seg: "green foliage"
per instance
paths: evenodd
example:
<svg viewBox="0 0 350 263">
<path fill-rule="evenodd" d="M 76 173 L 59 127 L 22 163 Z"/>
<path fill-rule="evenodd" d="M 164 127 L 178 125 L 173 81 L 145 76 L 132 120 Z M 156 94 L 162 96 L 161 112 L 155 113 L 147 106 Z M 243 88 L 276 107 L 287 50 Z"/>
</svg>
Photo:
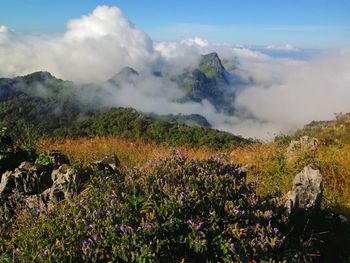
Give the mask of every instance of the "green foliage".
<svg viewBox="0 0 350 263">
<path fill-rule="evenodd" d="M 7 170 L 11 170 L 13 169 L 23 161 L 25 157 L 25 153 L 21 149 L 16 146 L 14 142 L 10 136 L 8 131 L 7 128 L 0 128 L 0 174 L 6 171 Z"/>
<path fill-rule="evenodd" d="M 38 164 L 46 166 L 48 166 L 53 163 L 53 160 L 49 153 L 40 153 L 38 157 L 36 158 L 35 163 Z"/>
<path fill-rule="evenodd" d="M 180 145 L 203 146 L 215 147 L 217 148 L 240 144 L 249 143 L 250 141 L 226 132 L 194 126 L 189 126 L 175 122 L 170 122 L 159 120 L 155 120 L 152 118 L 139 113 L 135 110 L 128 108 L 113 108 L 111 110 L 97 114 L 70 127 L 63 129 L 57 130 L 57 134 L 65 136 L 75 137 L 86 136 L 117 135 L 129 139 L 136 138 L 140 138 L 146 141 L 154 141 L 158 143 L 169 143 L 176 146 Z"/>
<path fill-rule="evenodd" d="M 217 157 L 202 161 L 191 161 L 178 152 L 163 160 L 150 161 L 141 168 L 131 167 L 122 169 L 114 176 L 96 175 L 83 193 L 63 206 L 51 211 L 42 213 L 39 217 L 26 222 L 10 242 L 9 253 L 14 255 L 19 261 L 95 261 L 128 262 L 149 262 L 160 261 L 179 262 L 183 260 L 187 262 L 235 262 L 240 261 L 277 259 L 282 255 L 280 249 L 285 239 L 276 222 L 279 213 L 275 197 L 256 196 L 253 185 L 246 182 L 245 175 L 238 166 L 225 164 L 221 158 Z"/>
</svg>

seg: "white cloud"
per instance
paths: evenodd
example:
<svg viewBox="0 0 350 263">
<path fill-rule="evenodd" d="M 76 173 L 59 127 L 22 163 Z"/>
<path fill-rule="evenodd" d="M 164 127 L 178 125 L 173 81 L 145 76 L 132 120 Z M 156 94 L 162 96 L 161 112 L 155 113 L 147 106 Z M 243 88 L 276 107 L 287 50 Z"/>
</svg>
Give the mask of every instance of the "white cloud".
<svg viewBox="0 0 350 263">
<path fill-rule="evenodd" d="M 79 82 L 101 81 L 106 79 L 113 75 L 123 67 L 127 65 L 135 68 L 141 70 L 151 66 L 157 59 L 157 55 L 153 50 L 153 42 L 145 33 L 135 28 L 129 20 L 125 18 L 120 9 L 116 7 L 98 6 L 90 15 L 69 21 L 67 30 L 63 35 L 57 36 L 29 36 L 11 32 L 2 25 L 0 33 L 0 75 L 7 76 L 21 75 L 40 70 L 47 70 L 59 77 Z"/>
<path fill-rule="evenodd" d="M 268 45 L 266 48 L 270 50 L 283 51 L 295 52 L 299 51 L 299 49 L 293 45 L 291 44 L 288 44 L 284 45 Z"/>
</svg>

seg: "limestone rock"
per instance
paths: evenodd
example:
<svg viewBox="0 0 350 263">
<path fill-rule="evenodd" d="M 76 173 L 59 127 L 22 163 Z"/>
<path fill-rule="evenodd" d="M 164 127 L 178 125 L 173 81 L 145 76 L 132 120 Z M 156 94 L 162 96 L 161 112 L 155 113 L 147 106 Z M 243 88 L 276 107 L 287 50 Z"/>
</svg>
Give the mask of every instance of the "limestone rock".
<svg viewBox="0 0 350 263">
<path fill-rule="evenodd" d="M 318 166 L 314 164 L 311 164 L 303 168 L 304 169 L 298 174 L 297 174 L 293 181 L 293 186 L 292 190 L 287 193 L 286 198 L 285 206 L 286 210 L 288 216 L 302 212 L 311 212 L 320 208 L 322 196 L 323 192 L 322 175 Z"/>
<path fill-rule="evenodd" d="M 111 155 L 109 156 L 105 156 L 102 160 L 92 163 L 92 166 L 97 168 L 100 171 L 104 171 L 109 173 L 113 173 L 119 167 L 120 163 L 120 162 L 117 156 L 115 155 Z"/>
</svg>

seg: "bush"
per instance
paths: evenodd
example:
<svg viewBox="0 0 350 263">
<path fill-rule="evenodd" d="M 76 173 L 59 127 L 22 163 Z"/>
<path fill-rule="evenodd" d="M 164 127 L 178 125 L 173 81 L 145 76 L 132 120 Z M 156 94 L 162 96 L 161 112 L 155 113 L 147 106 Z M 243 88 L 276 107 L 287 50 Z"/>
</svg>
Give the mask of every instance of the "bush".
<svg viewBox="0 0 350 263">
<path fill-rule="evenodd" d="M 201 161 L 191 160 L 177 152 L 163 160 L 150 161 L 142 167 L 123 167 L 115 176 L 96 175 L 85 191 L 63 207 L 44 213 L 34 220 L 25 222 L 25 226 L 21 228 L 11 242 L 12 246 L 10 253 L 20 260 L 27 261 L 35 260 L 40 261 L 52 260 L 57 261 L 80 261 L 84 260 L 122 262 L 142 262 L 161 261 L 178 262 L 182 260 L 193 262 L 218 262 L 247 261 L 257 259 L 261 260 L 280 257 L 279 250 L 285 240 L 276 222 L 279 212 L 273 196 L 262 197 L 255 194 L 254 186 L 246 181 L 246 175 L 238 165 L 225 164 L 220 156 Z"/>
<path fill-rule="evenodd" d="M 18 147 L 16 145 L 12 139 L 9 135 L 8 130 L 5 128 L 0 128 L 0 177 L 1 179 L 1 174 L 7 170 L 11 170 L 18 166 L 25 158 L 25 154 L 23 150 L 22 150 Z"/>
</svg>

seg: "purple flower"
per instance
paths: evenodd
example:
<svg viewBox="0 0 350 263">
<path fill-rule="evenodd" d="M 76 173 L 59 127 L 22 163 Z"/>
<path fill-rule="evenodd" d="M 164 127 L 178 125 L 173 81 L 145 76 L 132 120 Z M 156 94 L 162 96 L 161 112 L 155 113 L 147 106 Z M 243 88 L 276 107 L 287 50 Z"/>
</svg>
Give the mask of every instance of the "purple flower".
<svg viewBox="0 0 350 263">
<path fill-rule="evenodd" d="M 213 180 L 213 178 L 215 175 L 214 174 L 210 174 L 209 176 L 210 180 Z"/>
<path fill-rule="evenodd" d="M 235 247 L 234 243 L 232 243 L 231 242 L 230 247 L 233 251 L 235 248 Z"/>
<path fill-rule="evenodd" d="M 88 243 L 85 239 L 82 243 L 82 246 L 85 250 L 88 246 Z"/>
<path fill-rule="evenodd" d="M 276 235 L 279 231 L 279 230 L 276 226 L 273 230 Z"/>
<path fill-rule="evenodd" d="M 105 216 L 110 216 L 111 214 L 111 210 L 107 209 L 105 214 L 107 215 Z"/>
<path fill-rule="evenodd" d="M 86 240 L 90 243 L 91 243 L 95 242 L 90 238 L 89 238 Z"/>
<path fill-rule="evenodd" d="M 203 222 L 199 222 L 197 226 L 197 230 L 201 230 L 203 228 L 204 224 Z"/>
<path fill-rule="evenodd" d="M 126 229 L 124 225 L 123 225 L 119 227 L 120 231 L 124 233 L 126 232 Z"/>
<path fill-rule="evenodd" d="M 151 228 L 151 224 L 147 223 L 145 225 L 146 228 Z"/>
<path fill-rule="evenodd" d="M 205 236 L 204 232 L 200 231 L 199 232 L 199 237 L 204 238 Z"/>
<path fill-rule="evenodd" d="M 127 228 L 127 232 L 130 233 L 134 232 L 133 231 L 133 228 L 130 226 L 125 227 Z"/>
<path fill-rule="evenodd" d="M 185 188 L 187 191 L 190 187 L 188 184 L 185 184 Z"/>
<path fill-rule="evenodd" d="M 180 198 L 181 197 L 185 196 L 185 192 L 184 191 L 180 191 L 179 194 Z"/>
<path fill-rule="evenodd" d="M 187 224 L 192 225 L 193 225 L 193 223 L 192 219 L 188 219 L 187 222 Z"/>
<path fill-rule="evenodd" d="M 272 211 L 268 211 L 266 217 L 267 219 L 271 220 L 273 216 L 273 215 Z"/>
<path fill-rule="evenodd" d="M 99 212 L 96 210 L 93 211 L 93 216 L 95 217 L 99 217 Z"/>
<path fill-rule="evenodd" d="M 36 209 L 37 214 L 41 214 L 39 213 L 43 212 L 43 209 L 39 208 Z"/>
<path fill-rule="evenodd" d="M 81 210 L 86 211 L 87 209 L 87 207 L 83 205 L 80 204 L 79 207 Z"/>
<path fill-rule="evenodd" d="M 94 228 L 93 224 L 89 224 L 89 228 L 92 229 Z"/>
<path fill-rule="evenodd" d="M 160 180 L 160 185 L 163 186 L 164 184 L 164 180 L 165 179 L 161 178 L 160 178 L 159 182 Z"/>
<path fill-rule="evenodd" d="M 92 239 L 95 241 L 99 240 L 99 237 L 96 235 L 94 235 Z"/>
<path fill-rule="evenodd" d="M 256 197 L 253 197 L 252 202 L 253 205 L 256 205 L 258 200 L 257 199 Z"/>
</svg>

